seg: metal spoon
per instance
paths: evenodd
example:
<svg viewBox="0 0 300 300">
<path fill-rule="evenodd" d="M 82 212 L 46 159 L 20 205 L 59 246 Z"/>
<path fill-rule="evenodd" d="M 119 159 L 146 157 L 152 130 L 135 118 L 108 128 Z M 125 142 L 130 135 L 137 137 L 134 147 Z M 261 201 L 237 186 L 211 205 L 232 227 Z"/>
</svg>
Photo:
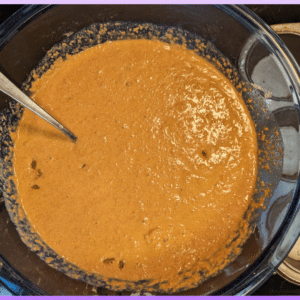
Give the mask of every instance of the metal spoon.
<svg viewBox="0 0 300 300">
<path fill-rule="evenodd" d="M 45 111 L 32 100 L 18 88 L 6 77 L 0 72 L 0 90 L 6 94 L 38 115 L 55 127 L 58 129 L 67 136 L 74 142 L 76 142 L 77 138 L 74 134 L 56 120 Z"/>
</svg>

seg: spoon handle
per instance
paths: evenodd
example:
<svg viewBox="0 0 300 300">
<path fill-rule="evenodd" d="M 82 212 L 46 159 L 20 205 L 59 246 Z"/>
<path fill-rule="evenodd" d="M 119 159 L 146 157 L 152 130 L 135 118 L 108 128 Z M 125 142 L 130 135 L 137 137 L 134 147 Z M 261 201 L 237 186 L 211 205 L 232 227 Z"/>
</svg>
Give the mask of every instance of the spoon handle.
<svg viewBox="0 0 300 300">
<path fill-rule="evenodd" d="M 0 72 L 0 90 L 15 100 L 29 109 L 33 112 L 38 115 L 58 129 L 67 136 L 74 142 L 76 142 L 77 138 L 74 134 L 56 120 L 32 100 L 18 88 L 6 77 Z"/>
</svg>

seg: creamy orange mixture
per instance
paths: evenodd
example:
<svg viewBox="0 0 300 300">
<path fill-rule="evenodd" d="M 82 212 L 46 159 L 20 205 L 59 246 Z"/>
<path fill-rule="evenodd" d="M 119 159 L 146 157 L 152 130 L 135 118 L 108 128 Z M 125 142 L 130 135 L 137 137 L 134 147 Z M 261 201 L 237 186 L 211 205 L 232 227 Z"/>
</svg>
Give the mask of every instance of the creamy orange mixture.
<svg viewBox="0 0 300 300">
<path fill-rule="evenodd" d="M 168 280 L 168 286 L 176 289 L 180 284 L 182 274 L 192 278 L 200 271 L 209 273 L 223 266 L 234 249 L 227 246 L 238 234 L 245 240 L 241 226 L 243 217 L 251 202 L 256 179 L 257 149 L 255 130 L 245 104 L 229 80 L 207 61 L 184 47 L 152 40 L 125 40 L 105 43 L 68 57 L 66 61 L 58 60 L 53 67 L 32 84 L 33 99 L 79 137 L 75 145 L 61 133 L 29 110 L 25 110 L 16 138 L 14 163 L 20 200 L 31 224 L 45 242 L 58 254 L 87 272 L 100 274 L 106 277 L 135 281 L 143 279 Z"/>
</svg>

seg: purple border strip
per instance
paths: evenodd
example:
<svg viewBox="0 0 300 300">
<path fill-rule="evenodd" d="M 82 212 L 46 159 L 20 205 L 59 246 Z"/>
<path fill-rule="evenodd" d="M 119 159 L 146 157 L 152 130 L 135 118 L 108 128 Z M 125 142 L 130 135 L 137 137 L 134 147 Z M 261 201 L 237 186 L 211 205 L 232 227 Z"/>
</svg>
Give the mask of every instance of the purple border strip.
<svg viewBox="0 0 300 300">
<path fill-rule="evenodd" d="M 153 296 L 157 299 L 161 299 L 176 300 L 184 298 L 191 300 L 198 300 L 202 299 L 211 300 L 222 300 L 231 299 L 233 300 L 244 296 Z M 96 297 L 94 296 L 22 296 L 22 300 L 25 297 L 25 299 L 32 300 L 72 300 L 76 299 L 85 300 L 91 299 L 91 297 Z M 254 300 L 296 300 L 300 299 L 300 296 L 295 295 L 291 296 L 246 296 L 251 298 Z M 102 298 L 109 297 L 105 299 L 114 300 L 118 300 L 126 298 L 129 299 L 136 296 L 140 296 L 135 294 L 131 296 L 97 296 Z M 9 300 L 11 296 L 1 296 L 1 300 Z M 18 296 L 13 296 L 16 297 Z"/>
<path fill-rule="evenodd" d="M 125 1 L 117 0 L 85 0 L 87 1 L 81 0 L 53 0 L 49 1 L 41 0 L 33 0 L 29 1 L 23 0 L 11 0 L 13 1 L 5 0 L 0 0 L 0 4 L 260 4 L 258 5 L 265 4 L 300 4 L 299 0 L 289 0 L 285 1 L 281 0 L 265 0 L 262 2 L 258 0 L 247 0 L 249 1 L 241 0 L 234 0 L 236 1 L 228 0 L 186 0 L 188 1 L 182 0 L 152 0 L 154 1 L 148 0 L 123 0 Z"/>
<path fill-rule="evenodd" d="M 156 300 L 157 299 L 161 299 L 176 300 L 184 298 L 191 300 L 197 300 L 201 299 L 212 300 L 230 299 L 234 300 L 243 296 L 154 296 Z M 22 300 L 24 297 L 29 300 L 54 300 L 52 299 L 61 300 L 72 300 L 77 299 L 84 300 L 91 299 L 91 297 L 95 297 L 95 296 L 22 296 Z M 277 299 L 284 300 L 292 300 L 290 299 L 295 300 L 300 298 L 300 296 L 247 296 L 247 298 L 251 298 L 257 300 L 279 300 Z M 96 296 L 102 298 L 105 297 L 110 297 L 105 299 L 114 300 L 120 300 L 120 297 L 122 298 L 121 299 L 128 298 L 132 299 L 133 296 Z M 5 300 L 9 300 L 11 296 L 2 296 L 1 299 Z"/>
</svg>

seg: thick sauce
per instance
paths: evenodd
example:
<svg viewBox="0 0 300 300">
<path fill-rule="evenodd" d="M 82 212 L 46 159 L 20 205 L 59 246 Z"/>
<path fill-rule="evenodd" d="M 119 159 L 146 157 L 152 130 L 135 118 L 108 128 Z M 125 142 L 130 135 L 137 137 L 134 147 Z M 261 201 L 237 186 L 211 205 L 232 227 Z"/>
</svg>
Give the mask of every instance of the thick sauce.
<svg viewBox="0 0 300 300">
<path fill-rule="evenodd" d="M 42 238 L 55 252 L 87 272 L 99 273 L 104 276 L 134 281 L 144 279 L 167 279 L 169 288 L 179 286 L 182 274 L 192 277 L 200 271 L 213 273 L 228 260 L 228 256 L 234 249 L 227 247 L 237 234 L 246 231 L 241 226 L 243 217 L 251 202 L 256 179 L 257 149 L 255 129 L 245 105 L 233 86 L 219 71 L 204 59 L 180 46 L 172 45 L 152 40 L 127 40 L 105 43 L 59 61 L 39 79 L 34 82 L 31 90 L 35 101 L 78 136 L 78 142 L 74 144 L 41 118 L 26 110 L 20 123 L 16 140 L 14 163 L 20 200 L 32 225 Z"/>
</svg>

